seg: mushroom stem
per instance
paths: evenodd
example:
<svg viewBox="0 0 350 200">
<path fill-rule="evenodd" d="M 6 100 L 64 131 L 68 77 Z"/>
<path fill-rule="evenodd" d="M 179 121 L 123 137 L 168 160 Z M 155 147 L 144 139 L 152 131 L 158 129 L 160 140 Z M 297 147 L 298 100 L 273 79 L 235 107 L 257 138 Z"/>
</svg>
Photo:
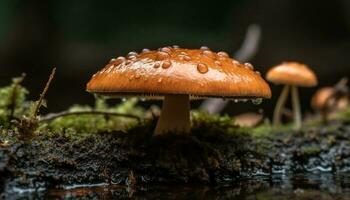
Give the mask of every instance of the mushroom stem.
<svg viewBox="0 0 350 200">
<path fill-rule="evenodd" d="M 161 135 L 165 134 L 169 132 L 182 133 L 190 133 L 190 106 L 189 95 L 166 95 L 164 98 L 162 110 L 161 115 L 157 123 L 155 131 L 155 135 Z"/>
<path fill-rule="evenodd" d="M 285 85 L 282 91 L 280 96 L 279 97 L 274 111 L 273 122 L 274 127 L 277 127 L 281 125 L 281 117 L 284 106 L 288 96 L 289 90 L 290 87 L 287 85 Z"/>
<path fill-rule="evenodd" d="M 295 128 L 296 130 L 300 130 L 302 125 L 302 117 L 300 108 L 299 95 L 297 86 L 292 86 L 291 89 L 292 103 L 294 116 Z"/>
</svg>

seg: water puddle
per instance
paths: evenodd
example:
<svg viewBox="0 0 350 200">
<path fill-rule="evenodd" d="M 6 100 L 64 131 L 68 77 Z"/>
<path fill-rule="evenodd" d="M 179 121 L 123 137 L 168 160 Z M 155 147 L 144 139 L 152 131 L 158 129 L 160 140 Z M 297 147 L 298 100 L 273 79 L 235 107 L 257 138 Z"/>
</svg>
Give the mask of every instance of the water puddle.
<svg viewBox="0 0 350 200">
<path fill-rule="evenodd" d="M 25 191 L 23 190 L 4 196 L 7 199 L 40 199 L 108 199 L 125 198 L 146 199 L 289 199 L 293 200 L 300 199 L 350 199 L 350 174 L 344 173 L 338 174 L 324 173 L 290 174 L 273 174 L 267 178 L 264 173 L 252 178 L 236 181 L 232 184 L 223 186 L 168 186 L 139 186 L 136 188 L 130 188 L 125 186 L 115 185 L 111 185 L 104 183 L 89 185 L 76 185 L 64 186 L 63 189 L 52 189 L 48 191 L 38 190 Z M 326 170 L 314 169 L 318 171 L 328 171 Z"/>
</svg>

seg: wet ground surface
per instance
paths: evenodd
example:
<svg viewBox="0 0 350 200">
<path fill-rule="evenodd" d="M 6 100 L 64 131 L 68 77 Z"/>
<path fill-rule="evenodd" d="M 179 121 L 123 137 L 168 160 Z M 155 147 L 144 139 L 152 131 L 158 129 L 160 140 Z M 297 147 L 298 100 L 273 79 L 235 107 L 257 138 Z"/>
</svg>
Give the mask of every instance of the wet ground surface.
<svg viewBox="0 0 350 200">
<path fill-rule="evenodd" d="M 239 132 L 233 127 L 211 124 L 206 127 L 203 123 L 189 135 L 169 135 L 165 137 L 153 137 L 147 126 L 133 129 L 127 133 L 121 132 L 100 133 L 77 139 L 58 134 L 51 135 L 43 133 L 29 142 L 19 142 L 10 144 L 0 149 L 0 191 L 2 199 L 80 199 L 107 199 L 132 197 L 138 199 L 266 199 L 350 199 L 350 122 L 338 122 L 330 125 L 307 128 L 301 132 L 284 132 L 257 136 L 253 134 Z"/>
<path fill-rule="evenodd" d="M 252 179 L 241 180 L 231 184 L 219 186 L 199 186 L 195 187 L 185 186 L 139 186 L 136 188 L 129 188 L 125 186 L 98 184 L 100 185 L 76 185 L 66 186 L 65 189 L 52 189 L 48 191 L 28 191 L 22 190 L 8 195 L 3 198 L 10 199 L 118 199 L 122 198 L 145 199 L 247 199 L 251 200 L 255 199 L 259 200 L 272 199 L 288 199 L 292 200 L 296 199 L 307 200 L 315 199 L 320 200 L 337 199 L 341 200 L 346 199 L 350 199 L 350 174 L 336 174 L 315 172 L 313 173 L 288 175 L 284 174 L 275 174 L 271 176 L 257 176 Z"/>
</svg>

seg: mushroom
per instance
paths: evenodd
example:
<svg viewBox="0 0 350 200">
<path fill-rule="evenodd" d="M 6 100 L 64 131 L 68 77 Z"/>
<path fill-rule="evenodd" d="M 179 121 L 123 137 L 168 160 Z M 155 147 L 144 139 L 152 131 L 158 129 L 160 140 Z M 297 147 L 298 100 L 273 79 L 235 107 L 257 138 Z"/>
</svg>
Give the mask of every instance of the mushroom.
<svg viewBox="0 0 350 200">
<path fill-rule="evenodd" d="M 253 65 L 247 64 L 241 64 L 237 61 L 230 58 L 227 53 L 223 52 L 216 53 L 210 50 L 206 46 L 199 49 L 184 49 L 177 47 L 167 47 L 161 48 L 156 51 L 143 51 L 139 54 L 130 52 L 126 58 L 122 57 L 113 60 L 105 67 L 94 75 L 87 85 L 87 91 L 101 95 L 125 97 L 126 96 L 143 96 L 149 98 L 164 98 L 163 102 L 162 111 L 157 123 L 155 131 L 155 135 L 161 135 L 169 132 L 184 133 L 190 133 L 190 99 L 206 98 L 211 97 L 220 97 L 229 99 L 242 98 L 271 98 L 271 92 L 269 86 L 258 72 L 254 71 Z"/>
<path fill-rule="evenodd" d="M 301 127 L 302 123 L 302 117 L 300 109 L 300 104 L 299 100 L 298 87 L 312 87 L 317 85 L 317 78 L 314 72 L 308 68 L 308 66 L 304 64 L 296 62 L 284 62 L 276 66 L 275 66 L 269 70 L 266 76 L 266 79 L 273 83 L 277 84 L 281 84 L 285 85 L 279 98 L 276 105 L 273 118 L 273 123 L 275 127 L 280 126 L 281 122 L 281 114 L 288 96 L 290 89 L 291 91 L 292 102 L 294 117 L 295 127 L 298 131 Z"/>
<path fill-rule="evenodd" d="M 311 103 L 311 107 L 316 111 L 320 112 L 323 118 L 323 121 L 326 122 L 328 121 L 328 115 L 333 112 L 346 109 L 348 107 L 349 103 L 348 93 L 347 80 L 346 78 L 342 78 L 336 85 L 332 87 L 324 87 L 316 91 L 317 92 L 313 95 Z"/>
<path fill-rule="evenodd" d="M 256 113 L 252 112 L 247 112 L 249 113 L 245 113 L 235 116 L 234 119 L 234 125 L 241 127 L 249 127 L 247 128 L 255 127 L 260 124 L 263 120 L 263 115 L 261 114 Z"/>
<path fill-rule="evenodd" d="M 333 98 L 335 91 L 333 87 L 325 87 L 316 91 L 312 98 L 311 103 L 311 107 L 316 111 L 323 111 L 328 109 L 329 105 L 329 104 L 333 104 L 334 98 Z"/>
<path fill-rule="evenodd" d="M 338 97 L 338 99 L 335 95 L 336 91 L 333 87 L 326 87 L 319 89 L 313 96 L 311 102 L 311 106 L 313 109 L 321 114 L 324 122 L 328 122 L 328 116 L 331 112 L 339 110 L 341 110 L 347 107 L 349 103 L 347 98 L 346 96 Z"/>
</svg>

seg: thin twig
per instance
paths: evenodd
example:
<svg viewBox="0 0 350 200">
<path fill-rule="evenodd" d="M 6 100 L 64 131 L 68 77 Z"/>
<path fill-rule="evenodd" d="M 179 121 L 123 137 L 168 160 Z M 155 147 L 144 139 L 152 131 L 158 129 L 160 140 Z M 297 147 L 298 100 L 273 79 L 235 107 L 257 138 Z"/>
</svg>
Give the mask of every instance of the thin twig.
<svg viewBox="0 0 350 200">
<path fill-rule="evenodd" d="M 49 78 L 45 86 L 43 91 L 40 95 L 40 97 L 36 105 L 34 110 L 33 115 L 32 117 L 34 118 L 36 117 L 41 106 L 45 96 L 54 77 L 56 72 L 56 68 L 53 68 Z"/>
<path fill-rule="evenodd" d="M 136 116 L 136 115 L 120 113 L 112 112 L 94 111 L 84 111 L 74 112 L 64 111 L 62 112 L 49 114 L 46 116 L 41 118 L 39 122 L 48 122 L 54 120 L 58 118 L 75 115 L 99 115 L 110 116 L 123 117 L 136 119 L 139 121 L 141 120 L 140 117 Z"/>
<path fill-rule="evenodd" d="M 245 38 L 239 50 L 235 53 L 234 54 L 234 58 L 241 62 L 246 62 L 250 60 L 254 57 L 258 50 L 260 40 L 261 36 L 261 29 L 259 25 L 255 24 L 251 24 L 248 28 L 246 33 Z M 211 114 L 215 114 L 219 113 L 225 108 L 229 101 L 225 100 L 216 98 L 217 99 L 210 99 L 206 100 L 201 104 L 200 109 L 206 111 Z"/>
</svg>

